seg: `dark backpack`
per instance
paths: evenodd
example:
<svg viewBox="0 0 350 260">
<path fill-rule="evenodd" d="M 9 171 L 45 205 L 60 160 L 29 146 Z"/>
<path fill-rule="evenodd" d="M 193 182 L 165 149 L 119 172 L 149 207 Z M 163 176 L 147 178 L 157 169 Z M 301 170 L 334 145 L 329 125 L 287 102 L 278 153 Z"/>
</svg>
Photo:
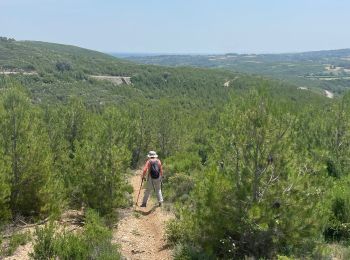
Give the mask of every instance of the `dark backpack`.
<svg viewBox="0 0 350 260">
<path fill-rule="evenodd" d="M 150 174 L 152 179 L 156 179 L 159 178 L 160 174 L 160 169 L 159 165 L 158 160 L 150 160 Z"/>
</svg>

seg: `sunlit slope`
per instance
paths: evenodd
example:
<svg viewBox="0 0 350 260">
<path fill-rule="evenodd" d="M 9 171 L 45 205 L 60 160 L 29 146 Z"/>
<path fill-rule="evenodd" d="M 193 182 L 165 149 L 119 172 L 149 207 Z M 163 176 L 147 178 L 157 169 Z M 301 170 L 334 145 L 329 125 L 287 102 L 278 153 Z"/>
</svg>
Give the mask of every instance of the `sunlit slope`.
<svg viewBox="0 0 350 260">
<path fill-rule="evenodd" d="M 178 67 L 174 68 L 151 65 L 140 65 L 98 52 L 68 45 L 31 41 L 18 41 L 0 40 L 0 83 L 3 87 L 5 82 L 16 80 L 31 91 L 34 100 L 38 102 L 65 102 L 72 96 L 77 96 L 92 104 L 100 104 L 132 102 L 142 99 L 146 99 L 156 103 L 163 98 L 185 107 L 200 107 L 204 109 L 209 109 L 214 106 L 219 106 L 228 100 L 232 94 L 238 94 L 263 85 L 267 90 L 281 98 L 291 98 L 300 102 L 311 99 L 323 99 L 320 95 L 307 91 L 297 90 L 297 86 L 283 83 L 258 76 L 224 70 L 187 67 Z M 107 77 L 98 79 L 91 77 L 97 75 Z M 117 80 L 109 80 L 113 77 L 117 77 Z"/>
<path fill-rule="evenodd" d="M 249 73 L 253 73 L 272 77 L 302 86 L 328 90 L 340 94 L 349 89 L 350 84 L 350 49 L 340 49 L 342 50 L 319 51 L 299 53 L 273 54 L 240 54 L 232 53 L 220 55 L 176 55 L 142 56 L 128 57 L 129 60 L 145 64 L 153 64 L 169 66 L 189 66 L 211 68 L 221 68 L 239 72 Z"/>
</svg>

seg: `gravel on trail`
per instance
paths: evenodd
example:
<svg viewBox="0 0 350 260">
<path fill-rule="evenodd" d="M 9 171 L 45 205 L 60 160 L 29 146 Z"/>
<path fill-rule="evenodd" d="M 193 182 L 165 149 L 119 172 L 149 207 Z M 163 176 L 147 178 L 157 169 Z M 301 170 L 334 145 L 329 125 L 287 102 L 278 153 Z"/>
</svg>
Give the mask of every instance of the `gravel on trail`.
<svg viewBox="0 0 350 260">
<path fill-rule="evenodd" d="M 146 208 L 141 208 L 137 206 L 124 212 L 124 217 L 120 220 L 114 233 L 114 237 L 113 241 L 121 245 L 121 253 L 125 259 L 140 260 L 146 260 L 151 259 L 158 260 L 172 259 L 172 252 L 165 240 L 165 223 L 172 218 L 171 214 L 162 209 L 154 199 L 148 201 Z M 135 203 L 141 180 L 141 170 L 135 172 L 135 175 L 129 180 L 134 189 L 134 203 Z M 139 200 L 139 204 L 141 204 L 143 193 L 142 189 Z"/>
</svg>

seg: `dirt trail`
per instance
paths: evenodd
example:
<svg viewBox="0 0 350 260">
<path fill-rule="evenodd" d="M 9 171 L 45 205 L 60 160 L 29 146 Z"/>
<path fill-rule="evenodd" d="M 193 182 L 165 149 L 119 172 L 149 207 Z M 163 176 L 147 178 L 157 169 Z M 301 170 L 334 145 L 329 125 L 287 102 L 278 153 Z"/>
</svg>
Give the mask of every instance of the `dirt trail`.
<svg viewBox="0 0 350 260">
<path fill-rule="evenodd" d="M 121 252 L 124 258 L 129 260 L 158 260 L 172 259 L 172 253 L 165 241 L 164 234 L 165 222 L 171 218 L 171 214 L 166 212 L 164 209 L 158 207 L 158 203 L 152 199 L 150 199 L 146 208 L 135 207 L 121 211 L 121 215 L 122 219 L 118 222 L 117 228 L 113 230 L 113 242 L 121 245 Z M 23 246 L 19 246 L 12 256 L 3 258 L 7 260 L 24 260 L 29 259 L 28 255 L 33 249 L 33 242 L 30 242 Z M 135 202 L 140 183 L 140 177 L 141 171 L 136 171 L 130 180 L 130 182 L 134 189 L 134 200 Z M 75 217 L 77 211 L 72 210 L 66 212 L 59 223 L 63 224 L 64 220 L 70 219 L 69 214 L 73 212 Z M 28 229 L 23 229 L 23 231 L 30 231 L 33 235 L 35 227 L 32 227 Z M 143 190 L 141 190 L 139 201 L 140 205 L 143 195 Z M 68 225 L 67 228 L 77 228 L 73 225 Z"/>
<path fill-rule="evenodd" d="M 0 71 L 0 75 L 14 75 L 18 74 L 27 75 L 38 75 L 38 73 L 34 71 L 32 72 L 16 71 Z"/>
<path fill-rule="evenodd" d="M 326 97 L 331 98 L 331 99 L 334 98 L 334 94 L 331 92 L 327 90 L 324 90 Z"/>
<path fill-rule="evenodd" d="M 33 251 L 33 244 L 34 243 L 30 242 L 25 245 L 21 246 L 18 247 L 12 256 L 8 256 L 3 258 L 5 260 L 28 260 L 30 259 L 29 254 L 30 253 Z M 0 258 L 1 260 L 1 256 Z"/>
<path fill-rule="evenodd" d="M 152 199 L 146 204 L 148 204 L 146 208 L 137 207 L 133 209 L 129 209 L 124 212 L 125 216 L 119 221 L 118 226 L 114 233 L 114 241 L 121 245 L 121 253 L 126 259 L 139 260 L 146 260 L 150 259 L 155 260 L 172 259 L 171 252 L 165 241 L 164 236 L 165 222 L 171 218 L 170 214 L 165 212 L 162 208 L 158 207 L 157 202 Z M 134 189 L 134 201 L 136 201 L 137 194 L 140 184 L 140 177 L 141 171 L 136 171 L 135 175 L 129 180 Z M 142 189 L 139 200 L 139 205 L 143 196 L 143 191 Z"/>
</svg>

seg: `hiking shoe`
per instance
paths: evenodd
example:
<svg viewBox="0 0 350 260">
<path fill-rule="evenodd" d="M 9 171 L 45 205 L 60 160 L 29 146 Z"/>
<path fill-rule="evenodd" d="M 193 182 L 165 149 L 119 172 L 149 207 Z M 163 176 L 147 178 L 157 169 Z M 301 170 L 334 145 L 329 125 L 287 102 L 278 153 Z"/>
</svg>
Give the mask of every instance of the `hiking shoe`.
<svg viewBox="0 0 350 260">
<path fill-rule="evenodd" d="M 162 205 L 162 202 L 159 202 L 159 207 L 163 206 Z"/>
<path fill-rule="evenodd" d="M 145 203 L 141 203 L 143 204 L 139 207 L 146 207 L 146 204 Z"/>
</svg>

